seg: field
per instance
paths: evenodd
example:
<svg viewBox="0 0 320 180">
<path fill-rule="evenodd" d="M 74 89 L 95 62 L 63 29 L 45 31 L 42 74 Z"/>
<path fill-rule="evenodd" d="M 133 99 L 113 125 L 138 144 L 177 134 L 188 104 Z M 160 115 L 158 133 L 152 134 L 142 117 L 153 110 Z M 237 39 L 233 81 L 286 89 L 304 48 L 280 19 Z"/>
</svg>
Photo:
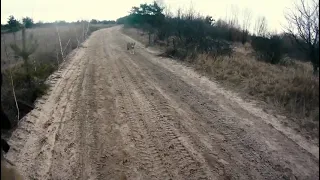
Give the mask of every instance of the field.
<svg viewBox="0 0 320 180">
<path fill-rule="evenodd" d="M 60 56 L 61 53 L 59 40 L 56 28 L 53 24 L 52 26 L 48 27 L 29 29 L 27 29 L 27 34 L 33 35 L 33 39 L 37 41 L 39 45 L 36 51 L 32 56 L 31 60 L 37 63 L 42 63 L 50 61 L 56 61 L 57 52 Z M 86 31 L 87 24 L 70 24 L 66 25 L 61 25 L 57 26 L 61 40 L 61 43 L 64 49 L 64 53 L 67 54 L 73 49 L 75 49 L 78 45 L 78 41 L 82 43 L 84 39 L 83 35 L 83 31 Z M 1 68 L 4 69 L 8 66 L 17 63 L 17 60 L 14 59 L 12 50 L 11 50 L 10 46 L 14 41 L 14 37 L 12 33 L 7 33 L 2 35 L 2 38 L 5 38 L 6 47 L 10 55 L 10 60 L 7 59 L 4 46 L 1 46 Z M 109 27 L 109 25 L 90 25 L 90 32 L 99 29 Z M 18 45 L 21 45 L 21 32 L 16 32 L 16 40 Z M 66 46 L 69 40 L 70 40 L 68 46 Z"/>
<path fill-rule="evenodd" d="M 65 58 L 73 49 L 78 47 L 87 37 L 84 36 L 88 26 L 87 22 L 82 24 L 76 24 L 58 25 L 57 28 L 53 25 L 45 27 L 41 27 L 29 29 L 26 30 L 28 41 L 37 41 L 38 46 L 35 52 L 30 56 L 29 61 L 32 70 L 31 75 L 34 83 L 32 88 L 26 88 L 26 83 L 25 74 L 23 66 L 23 60 L 20 58 L 16 58 L 10 46 L 10 45 L 14 43 L 14 35 L 11 33 L 6 33 L 2 34 L 1 57 L 1 70 L 3 74 L 3 83 L 1 96 L 1 100 L 5 111 L 11 120 L 17 120 L 17 110 L 13 96 L 13 92 L 9 75 L 10 69 L 12 72 L 13 81 L 18 102 L 20 106 L 20 115 L 19 119 L 32 109 L 34 100 L 43 94 L 44 94 L 47 88 L 46 84 L 44 83 L 47 77 L 54 72 L 62 61 L 61 48 Z M 110 27 L 110 25 L 90 25 L 88 31 L 88 35 L 94 31 L 103 28 Z M 22 41 L 21 31 L 16 33 L 16 42 L 19 47 L 21 47 Z M 61 42 L 61 46 L 60 48 L 59 35 Z M 58 37 L 57 29 L 59 33 Z M 5 50 L 7 50 L 7 55 L 5 51 Z"/>
</svg>

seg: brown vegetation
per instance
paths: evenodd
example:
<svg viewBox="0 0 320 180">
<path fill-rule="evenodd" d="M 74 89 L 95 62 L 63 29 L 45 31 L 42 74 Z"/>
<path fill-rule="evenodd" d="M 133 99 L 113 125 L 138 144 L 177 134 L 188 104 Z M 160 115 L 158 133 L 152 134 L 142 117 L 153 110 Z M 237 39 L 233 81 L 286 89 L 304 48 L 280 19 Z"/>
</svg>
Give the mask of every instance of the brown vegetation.
<svg viewBox="0 0 320 180">
<path fill-rule="evenodd" d="M 238 54 L 231 57 L 219 57 L 215 59 L 209 58 L 208 59 L 201 55 L 195 62 L 195 66 L 200 70 L 205 72 L 215 79 L 221 81 L 234 88 L 238 92 L 244 92 L 249 95 L 255 97 L 276 107 L 286 111 L 292 115 L 295 122 L 301 126 L 303 130 L 309 131 L 313 136 L 318 137 L 319 135 L 319 79 L 314 77 L 312 74 L 312 64 L 296 63 L 293 65 L 281 66 L 283 65 L 274 65 L 255 60 L 254 58 Z"/>
<path fill-rule="evenodd" d="M 261 100 L 265 102 L 270 106 L 275 106 L 271 109 L 278 109 L 280 113 L 285 113 L 293 121 L 288 123 L 293 123 L 298 126 L 295 130 L 302 131 L 309 137 L 315 138 L 319 136 L 319 79 L 313 76 L 313 69 L 311 63 L 295 61 L 287 57 L 281 59 L 279 64 L 272 64 L 262 61 L 258 61 L 253 54 L 250 44 L 233 43 L 234 51 L 232 56 L 219 56 L 215 58 L 206 54 L 201 54 L 195 59 L 189 58 L 184 61 L 196 68 L 199 72 L 204 73 L 209 77 L 220 82 L 225 85 L 246 96 Z M 143 33 L 139 30 L 132 28 L 124 28 L 122 32 L 144 43 L 148 43 L 148 35 Z M 163 50 L 166 48 L 159 47 Z"/>
</svg>

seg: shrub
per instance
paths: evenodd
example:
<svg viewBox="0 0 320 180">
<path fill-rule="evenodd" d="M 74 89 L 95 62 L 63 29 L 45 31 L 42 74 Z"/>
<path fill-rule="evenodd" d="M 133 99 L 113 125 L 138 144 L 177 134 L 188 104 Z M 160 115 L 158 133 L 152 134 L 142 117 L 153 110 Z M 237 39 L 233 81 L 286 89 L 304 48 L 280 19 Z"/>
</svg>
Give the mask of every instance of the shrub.
<svg viewBox="0 0 320 180">
<path fill-rule="evenodd" d="M 277 64 L 279 63 L 281 59 L 283 54 L 282 43 L 280 37 L 276 35 L 274 35 L 269 38 L 265 37 L 253 36 L 251 40 L 253 49 L 256 51 L 258 59 L 263 60 L 272 64 Z"/>
<path fill-rule="evenodd" d="M 46 79 L 56 68 L 56 66 L 48 64 L 41 64 L 36 67 L 37 71 L 33 71 L 29 74 L 32 80 L 30 85 L 27 79 L 27 74 L 25 70 L 24 65 L 12 67 L 12 76 L 14 83 L 16 97 L 19 102 L 24 102 L 24 104 L 29 104 L 29 106 L 32 106 L 33 102 L 39 97 L 45 94 L 48 87 L 49 86 L 44 83 Z M 9 73 L 7 69 L 3 74 L 4 82 L 5 82 L 2 89 L 1 96 L 1 100 L 4 105 L 5 110 L 8 114 L 9 119 L 15 120 L 17 112 L 16 111 L 14 99 L 12 97 L 12 92 L 10 86 L 7 82 L 10 82 Z M 20 107 L 20 117 L 23 117 L 27 112 L 24 108 Z"/>
</svg>

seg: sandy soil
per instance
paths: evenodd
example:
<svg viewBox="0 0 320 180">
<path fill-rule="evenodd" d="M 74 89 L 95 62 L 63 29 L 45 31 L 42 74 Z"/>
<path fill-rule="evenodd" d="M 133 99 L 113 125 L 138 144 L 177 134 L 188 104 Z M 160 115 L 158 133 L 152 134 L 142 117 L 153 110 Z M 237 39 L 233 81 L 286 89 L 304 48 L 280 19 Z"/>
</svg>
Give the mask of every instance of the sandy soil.
<svg viewBox="0 0 320 180">
<path fill-rule="evenodd" d="M 286 127 L 282 127 L 279 119 L 272 115 L 267 114 L 253 104 L 243 100 L 233 93 L 222 88 L 216 83 L 202 77 L 190 69 L 172 60 L 155 56 L 155 52 L 145 48 L 138 41 L 135 55 L 126 51 L 126 43 L 134 40 L 120 32 L 120 26 L 94 32 L 81 49 L 77 50 L 65 66 L 51 77 L 52 88 L 48 94 L 37 102 L 36 108 L 26 116 L 8 142 L 13 146 L 6 157 L 15 164 L 26 179 L 175 179 L 279 179 L 319 179 L 319 148 Z"/>
</svg>

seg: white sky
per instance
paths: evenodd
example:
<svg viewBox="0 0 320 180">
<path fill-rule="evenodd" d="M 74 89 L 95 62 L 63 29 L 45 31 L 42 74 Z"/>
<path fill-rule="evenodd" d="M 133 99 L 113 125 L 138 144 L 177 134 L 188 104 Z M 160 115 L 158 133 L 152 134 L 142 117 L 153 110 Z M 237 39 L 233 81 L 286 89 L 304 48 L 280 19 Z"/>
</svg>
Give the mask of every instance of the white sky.
<svg viewBox="0 0 320 180">
<path fill-rule="evenodd" d="M 51 22 L 57 20 L 74 21 L 84 19 L 115 20 L 120 17 L 127 15 L 132 6 L 137 6 L 141 3 L 147 2 L 148 3 L 152 2 L 152 0 L 90 0 L 92 1 L 84 0 L 1 0 L 1 24 L 5 24 L 9 15 L 13 15 L 18 19 L 27 16 L 32 17 L 36 22 L 40 20 L 46 22 Z M 252 20 L 251 27 L 253 27 L 257 16 L 265 16 L 267 20 L 269 29 L 272 31 L 277 30 L 278 32 L 282 31 L 281 24 L 285 24 L 284 12 L 287 7 L 291 7 L 293 0 L 161 0 L 166 6 L 170 7 L 170 11 L 175 11 L 180 7 L 184 9 L 188 9 L 192 3 L 195 12 L 199 12 L 203 15 L 211 15 L 214 19 L 225 18 L 227 14 L 231 15 L 231 6 L 236 6 L 239 10 L 239 19 L 241 16 L 241 11 L 248 7 L 252 13 Z"/>
</svg>

